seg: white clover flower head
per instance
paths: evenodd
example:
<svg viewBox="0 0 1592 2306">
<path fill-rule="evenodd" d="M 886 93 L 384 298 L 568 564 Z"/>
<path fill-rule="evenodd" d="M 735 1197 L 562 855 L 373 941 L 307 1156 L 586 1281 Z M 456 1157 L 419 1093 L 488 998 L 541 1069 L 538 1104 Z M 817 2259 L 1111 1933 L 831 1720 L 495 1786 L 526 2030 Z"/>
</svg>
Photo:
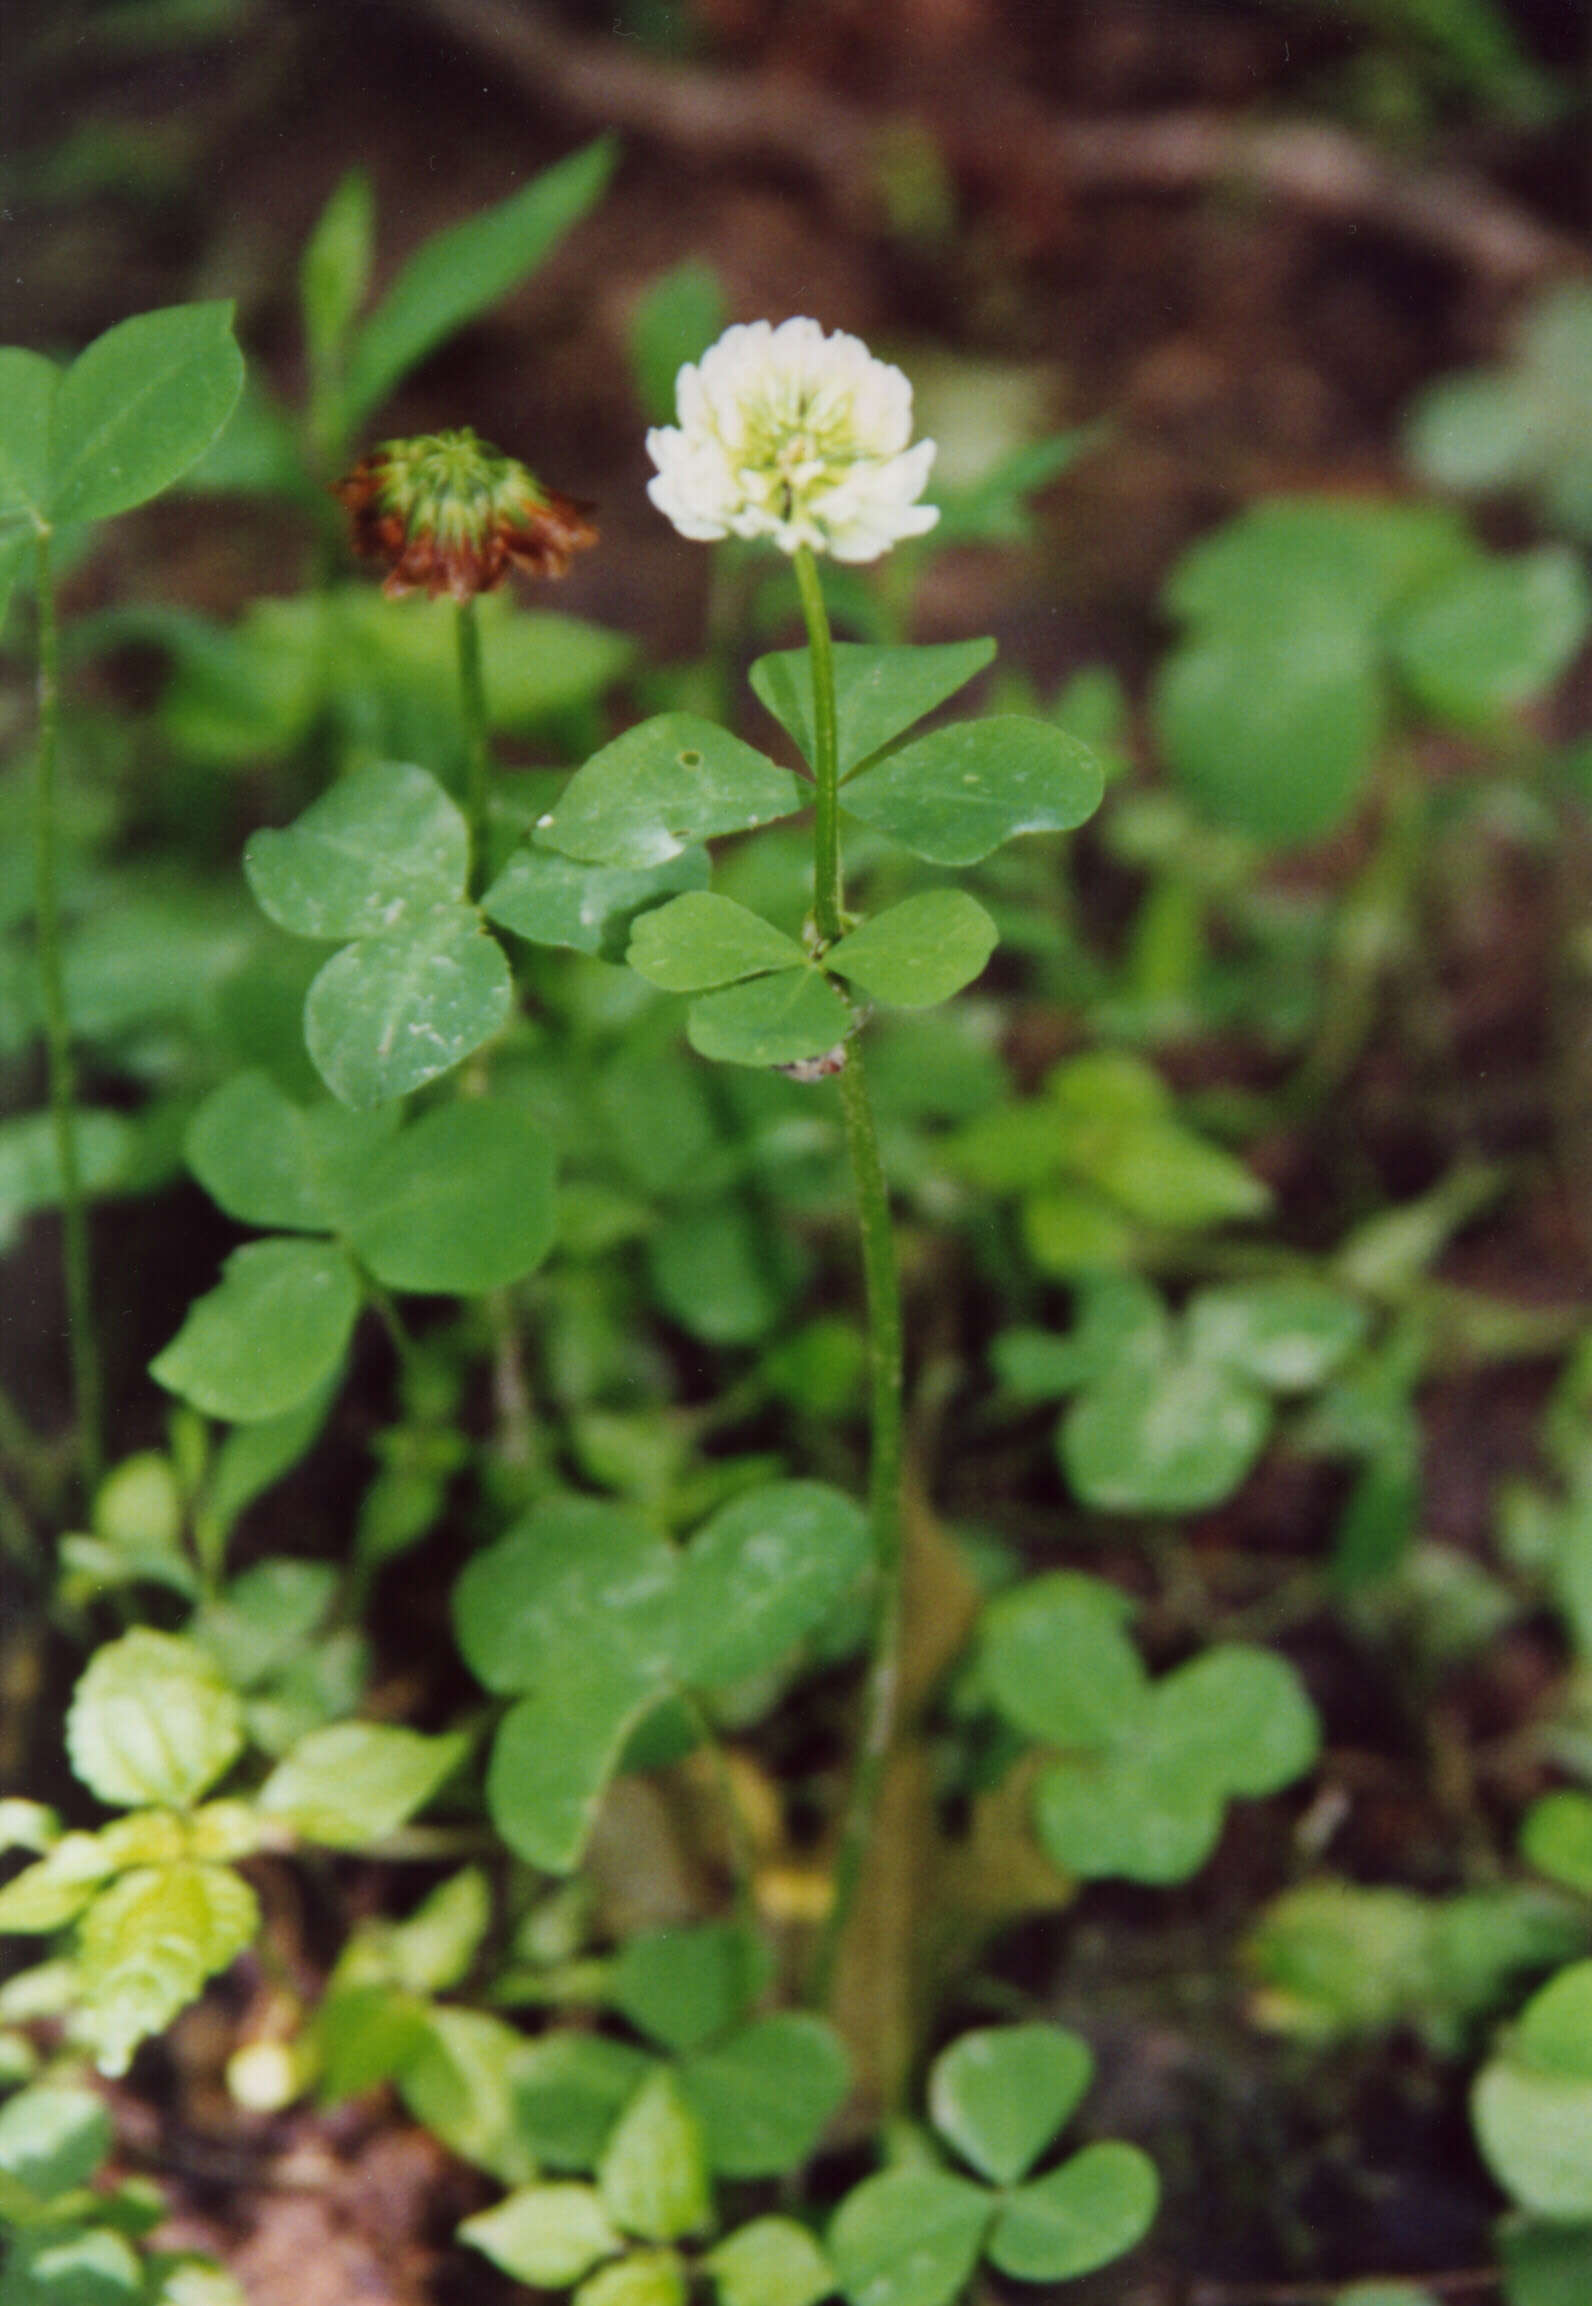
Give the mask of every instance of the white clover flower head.
<svg viewBox="0 0 1592 2306">
<path fill-rule="evenodd" d="M 648 494 L 683 536 L 698 541 L 767 537 L 788 555 L 805 546 L 844 562 L 872 562 L 901 539 L 929 531 L 939 518 L 938 508 L 918 503 L 936 452 L 932 439 L 911 445 L 912 388 L 900 370 L 873 357 L 859 338 L 840 332 L 826 336 L 817 320 L 798 316 L 773 327 L 767 320 L 730 327 L 697 363 L 683 366 L 677 380 L 677 425 L 650 429 L 646 444 L 657 470 Z"/>
</svg>

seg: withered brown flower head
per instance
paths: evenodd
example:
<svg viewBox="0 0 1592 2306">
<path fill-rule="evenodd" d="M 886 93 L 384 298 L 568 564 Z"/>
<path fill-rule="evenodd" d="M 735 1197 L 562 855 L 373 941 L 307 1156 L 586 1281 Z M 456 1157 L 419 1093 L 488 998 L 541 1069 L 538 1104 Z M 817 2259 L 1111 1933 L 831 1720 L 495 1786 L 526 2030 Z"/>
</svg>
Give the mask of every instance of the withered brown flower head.
<svg viewBox="0 0 1592 2306">
<path fill-rule="evenodd" d="M 434 599 L 445 592 L 461 603 L 499 586 L 511 565 L 532 577 L 563 577 L 575 552 L 593 546 L 598 536 L 588 508 L 543 486 L 522 464 L 463 429 L 383 443 L 368 452 L 332 490 L 348 512 L 354 549 L 388 564 L 383 591 L 390 598 L 422 590 Z"/>
</svg>

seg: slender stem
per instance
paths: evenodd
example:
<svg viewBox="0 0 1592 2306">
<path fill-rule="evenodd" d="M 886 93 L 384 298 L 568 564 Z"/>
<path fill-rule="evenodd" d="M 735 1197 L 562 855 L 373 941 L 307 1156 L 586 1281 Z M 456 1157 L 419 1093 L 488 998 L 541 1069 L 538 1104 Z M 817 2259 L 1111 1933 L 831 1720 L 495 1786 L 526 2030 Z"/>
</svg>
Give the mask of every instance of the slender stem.
<svg viewBox="0 0 1592 2306">
<path fill-rule="evenodd" d="M 101 1365 L 94 1319 L 89 1244 L 74 1121 L 75 1073 L 63 983 L 56 844 L 56 781 L 59 697 L 57 624 L 49 529 L 41 526 L 36 535 L 38 646 L 37 693 L 38 726 L 34 805 L 34 858 L 37 955 L 53 1135 L 63 1214 L 63 1253 L 80 1469 L 86 1488 L 94 1490 L 103 1470 Z"/>
<path fill-rule="evenodd" d="M 809 547 L 800 546 L 793 559 L 808 634 L 814 703 L 815 839 L 814 920 L 820 939 L 826 946 L 839 938 L 843 929 L 843 898 L 838 825 L 838 739 L 832 638 L 816 564 Z"/>
<path fill-rule="evenodd" d="M 466 752 L 466 809 L 470 832 L 471 858 L 470 888 L 472 896 L 478 896 L 485 885 L 489 864 L 490 790 L 490 758 L 480 639 L 474 596 L 456 604 L 455 621 L 460 708 Z"/>
<path fill-rule="evenodd" d="M 883 1774 L 895 1730 L 900 1668 L 903 1562 L 903 1318 L 889 1197 L 859 1039 L 852 1037 L 839 1083 L 861 1240 L 867 1304 L 871 1390 L 871 1448 L 869 1498 L 877 1582 L 862 1731 L 835 1863 L 833 1904 L 814 1953 L 808 1993 L 816 2005 L 829 2000 L 838 1955 L 861 1878 Z M 838 828 L 838 755 L 832 642 L 816 566 L 804 548 L 794 559 L 809 636 L 813 684 L 816 782 L 814 919 L 825 943 L 842 933 L 843 901 Z"/>
</svg>

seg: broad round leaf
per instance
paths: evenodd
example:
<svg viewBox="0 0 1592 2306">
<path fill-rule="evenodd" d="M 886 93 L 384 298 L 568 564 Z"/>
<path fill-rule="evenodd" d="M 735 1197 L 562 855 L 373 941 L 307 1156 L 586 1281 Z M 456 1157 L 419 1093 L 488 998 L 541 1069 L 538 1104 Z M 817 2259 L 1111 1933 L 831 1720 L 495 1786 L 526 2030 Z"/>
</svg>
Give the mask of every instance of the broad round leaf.
<svg viewBox="0 0 1592 2306">
<path fill-rule="evenodd" d="M 802 805 L 802 791 L 794 776 L 710 721 L 684 713 L 661 715 L 633 727 L 589 759 L 571 781 L 553 812 L 537 826 L 537 844 L 589 862 L 628 867 L 657 867 L 692 846 L 719 835 L 744 831 L 789 815 Z"/>
<path fill-rule="evenodd" d="M 540 2163 L 556 2170 L 594 2170 L 612 2126 L 651 2068 L 652 2061 L 640 2050 L 602 2035 L 558 2029 L 524 2046 L 513 2076 L 516 2128 Z"/>
<path fill-rule="evenodd" d="M 791 1064 L 825 1055 L 845 1038 L 852 1021 L 851 1010 L 819 971 L 809 968 L 790 970 L 702 996 L 692 1004 L 687 1021 L 687 1038 L 700 1055 L 714 1060 L 761 1068 Z"/>
<path fill-rule="evenodd" d="M 311 985 L 304 1012 L 305 1039 L 311 1058 L 332 1092 L 352 1107 L 369 1107 L 399 1098 L 452 1068 L 494 1035 L 506 1021 L 512 1006 L 512 982 L 502 947 L 481 929 L 474 909 L 458 903 L 418 914 L 388 936 L 363 938 L 328 960 Z"/>
<path fill-rule="evenodd" d="M 823 964 L 882 1001 L 907 1008 L 929 1007 L 951 997 L 980 974 L 999 938 L 995 924 L 983 907 L 962 890 L 934 890 L 906 899 L 852 931 L 828 952 Z"/>
<path fill-rule="evenodd" d="M 1420 595 L 1403 617 L 1393 638 L 1399 669 L 1415 700 L 1431 714 L 1467 727 L 1487 728 L 1511 709 L 1539 697 L 1555 683 L 1574 658 L 1592 624 L 1592 597 L 1578 556 L 1567 548 L 1550 546 L 1510 559 L 1492 557 L 1460 570 Z"/>
<path fill-rule="evenodd" d="M 1140 2241 L 1154 2219 L 1159 2195 L 1158 2173 L 1146 2155 L 1131 2145 L 1110 2141 L 1087 2146 L 1056 2170 L 1016 2191 L 998 2212 L 988 2243 L 988 2257 L 1002 2272 L 1026 2281 L 1058 2281 L 1079 2277 L 1123 2255 Z"/>
<path fill-rule="evenodd" d="M 814 2237 L 793 2219 L 766 2215 L 737 2230 L 711 2252 L 703 2264 L 716 2286 L 719 2306 L 815 2306 L 834 2292 L 835 2275 Z"/>
<path fill-rule="evenodd" d="M 113 2137 L 109 2114 L 101 2099 L 92 2090 L 60 2084 L 42 2083 L 18 2092 L 0 2107 L 0 2173 L 20 2182 L 36 2195 L 48 2198 L 87 2184 L 110 2153 Z"/>
<path fill-rule="evenodd" d="M 232 333 L 232 304 L 218 302 L 173 307 L 136 316 L 106 331 L 82 353 L 63 377 L 55 405 L 52 431 L 49 515 L 58 524 L 109 518 L 157 495 L 188 469 L 219 434 L 242 391 L 245 363 Z"/>
<path fill-rule="evenodd" d="M 541 1502 L 499 1542 L 470 1561 L 453 1590 L 454 1623 L 463 1657 L 485 1687 L 497 1694 L 516 1692 L 562 1676 L 585 1659 L 629 1660 L 644 1676 L 659 1678 L 672 1667 L 676 1642 L 677 1553 L 647 1521 L 628 1507 L 566 1495 Z"/>
<path fill-rule="evenodd" d="M 25 512 L 40 518 L 49 517 L 51 422 L 62 374 L 46 356 L 21 347 L 0 347 L 0 516 Z"/>
<path fill-rule="evenodd" d="M 144 2269 L 130 2242 L 105 2225 L 90 2228 L 45 2226 L 20 2229 L 7 2244 L 5 2306 L 147 2306 Z"/>
<path fill-rule="evenodd" d="M 1044 1772 L 1035 1790 L 1035 1826 L 1041 1845 L 1057 1866 L 1081 1879 L 1121 1878 L 1158 1886 L 1189 1879 L 1210 1856 L 1220 1835 L 1224 1808 L 1219 1796 L 1166 1787 L 1131 1747 L 1100 1755 L 1057 1762 Z"/>
<path fill-rule="evenodd" d="M 842 2202 L 829 2231 L 829 2252 L 850 2306 L 950 2306 L 977 2263 L 995 2204 L 983 2188 L 934 2170 L 900 2170 L 866 2180 Z"/>
<path fill-rule="evenodd" d="M 358 1205 L 368 1166 L 398 1124 L 395 1111 L 356 1114 L 334 1101 L 306 1109 L 286 1097 L 263 1071 L 239 1073 L 216 1089 L 196 1111 L 185 1138 L 185 1154 L 195 1176 L 226 1214 L 253 1225 L 313 1232 L 338 1230 L 347 1210 Z"/>
<path fill-rule="evenodd" d="M 336 1848 L 364 1849 L 387 1838 L 421 1807 L 458 1766 L 469 1744 L 461 1734 L 431 1736 L 394 1724 L 354 1721 L 333 1724 L 305 1735 L 274 1770 L 257 1797 L 261 1811 L 290 1825 L 305 1839 Z"/>
<path fill-rule="evenodd" d="M 1193 1513 L 1220 1502 L 1240 1486 L 1255 1464 L 1270 1432 L 1273 1411 L 1265 1396 L 1229 1370 L 1174 1353 L 1152 1365 L 1126 1363 L 1078 1395 L 1060 1428 L 1061 1459 L 1070 1483 L 1084 1503 L 1111 1512 Z"/>
<path fill-rule="evenodd" d="M 1189 1303 L 1187 1318 L 1189 1352 L 1196 1361 L 1223 1363 L 1272 1391 L 1303 1392 L 1325 1382 L 1364 1338 L 1369 1320 L 1363 1303 L 1325 1284 L 1307 1280 L 1276 1279 L 1201 1289 Z"/>
<path fill-rule="evenodd" d="M 639 917 L 634 926 L 627 958 L 631 967 L 649 982 L 667 991 L 692 992 L 775 971 L 806 967 L 809 958 L 803 947 L 757 914 L 727 898 L 704 891 L 686 894 Z"/>
<path fill-rule="evenodd" d="M 985 2178 L 1001 2186 L 1021 2179 L 1064 2124 L 1086 2091 L 1094 2067 L 1091 2052 L 1079 2037 L 1057 2026 L 1036 2023 L 978 2030 L 964 2035 L 937 2059 L 930 2075 L 929 2110 L 936 2128 Z"/>
<path fill-rule="evenodd" d="M 1472 2092 L 1471 2111 L 1478 2142 L 1493 2175 L 1524 2209 L 1544 2218 L 1559 2220 L 1592 2220 L 1592 2081 L 1560 2072 L 1548 2072 L 1504 2056 L 1483 2068 Z"/>
<path fill-rule="evenodd" d="M 1343 610 L 1311 621 L 1282 616 L 1264 630 L 1221 630 L 1186 643 L 1165 661 L 1156 690 L 1155 711 L 1159 738 L 1183 792 L 1206 820 L 1268 845 L 1287 846 L 1319 838 L 1342 823 L 1359 800 L 1382 731 L 1386 704 L 1371 636 L 1358 611 Z"/>
<path fill-rule="evenodd" d="M 851 815 L 887 834 L 924 859 L 944 866 L 975 863 L 1007 840 L 1024 833 L 1071 831 L 1094 813 L 1103 792 L 1102 771 L 1087 747 L 1052 724 L 1011 716 L 1000 716 L 941 729 L 893 754 L 843 787 L 842 805 Z"/>
<path fill-rule="evenodd" d="M 1417 399 L 1404 429 L 1407 453 L 1423 477 L 1438 488 L 1464 492 L 1489 490 L 1530 481 L 1538 464 L 1540 437 L 1530 386 L 1524 377 L 1476 372 L 1441 378 Z"/>
<path fill-rule="evenodd" d="M 768 1982 L 770 1962 L 762 1941 L 734 1923 L 713 1923 L 647 1932 L 628 1940 L 612 1963 L 607 1987 L 610 2000 L 637 2030 L 674 2052 L 693 2050 L 737 2024 Z"/>
<path fill-rule="evenodd" d="M 631 1665 L 606 1657 L 583 1674 L 578 1660 L 560 1660 L 558 1680 L 512 1707 L 499 1728 L 487 1774 L 487 1801 L 494 1824 L 516 1854 L 551 1874 L 569 1873 L 579 1863 L 606 1787 L 618 1768 L 630 1735 L 654 1702 L 656 1688 Z"/>
<path fill-rule="evenodd" d="M 677 2252 L 668 2248 L 636 2250 L 622 2259 L 605 2266 L 589 2277 L 576 2295 L 576 2306 L 687 2306 L 690 2284 L 685 2264 Z"/>
<path fill-rule="evenodd" d="M 646 1248 L 657 1306 L 693 1336 L 715 1345 L 746 1345 L 764 1338 L 776 1327 L 807 1268 L 802 1245 L 793 1234 L 739 1199 L 715 1198 L 679 1207 L 652 1231 Z"/>
<path fill-rule="evenodd" d="M 1290 1665 L 1270 1651 L 1231 1643 L 1212 1648 L 1164 1676 L 1155 1686 L 1141 1730 L 1155 1769 L 1167 1789 L 1186 1788 L 1197 1798 L 1205 1793 L 1259 1798 L 1294 1782 L 1315 1760 L 1321 1740 L 1316 1713 Z"/>
<path fill-rule="evenodd" d="M 779 2013 L 752 2022 L 716 2047 L 687 2058 L 680 2069 L 680 2086 L 701 2123 L 711 2168 L 727 2178 L 779 2176 L 799 2168 L 810 2157 L 850 2086 L 849 2062 L 839 2036 L 824 2020 L 806 2013 Z"/>
<path fill-rule="evenodd" d="M 100 2070 L 113 2075 L 124 2073 L 140 2040 L 163 2030 L 214 1974 L 226 1967 L 254 1940 L 261 1915 L 253 1889 L 227 1866 L 181 1862 L 127 1872 L 94 1902 L 80 1926 L 78 1956 L 82 1995 L 78 2024 L 94 2047 Z"/>
<path fill-rule="evenodd" d="M 781 1665 L 798 1642 L 824 1622 L 867 1572 L 873 1554 L 867 1516 L 849 1497 L 818 1482 L 786 1482 L 748 1492 L 721 1508 L 694 1538 L 686 1554 L 680 1581 L 679 1677 L 694 1688 L 718 1689 Z"/>
<path fill-rule="evenodd" d="M 1592 1797 L 1566 1788 L 1541 1797 L 1528 1812 L 1521 1833 L 1521 1853 L 1528 1863 L 1557 1883 L 1592 1897 Z"/>
<path fill-rule="evenodd" d="M 1582 1960 L 1570 1964 L 1532 1996 L 1521 2016 L 1515 2043 L 1515 2054 L 1539 2069 L 1592 2084 L 1592 1960 Z"/>
<path fill-rule="evenodd" d="M 946 700 L 994 660 L 997 645 L 989 638 L 949 644 L 882 647 L 840 643 L 833 648 L 839 773 L 843 776 Z M 810 764 L 816 755 L 810 652 L 804 648 L 769 654 L 753 662 L 748 675 L 755 694 L 795 742 Z"/>
<path fill-rule="evenodd" d="M 536 2176 L 533 2158 L 515 2126 L 513 2080 L 526 2047 L 525 2037 L 501 2019 L 483 2011 L 436 2002 L 425 2008 L 420 2040 L 396 2077 L 405 2106 L 418 2122 L 455 2153 L 513 2187 L 529 2182 Z"/>
<path fill-rule="evenodd" d="M 1092 1750 L 1110 1743 L 1129 1728 L 1145 1706 L 1147 1682 L 1142 1662 L 1124 1627 L 1132 1605 L 1117 1588 L 1079 1572 L 1053 1572 L 1029 1580 L 991 1601 L 981 1623 L 980 1683 L 1007 1720 L 1031 1737 L 1062 1749 Z"/>
<path fill-rule="evenodd" d="M 514 853 L 480 901 L 487 916 L 529 942 L 578 950 L 616 962 L 624 959 L 632 925 L 638 917 L 675 894 L 705 888 L 711 871 L 706 851 L 691 848 L 662 865 L 642 869 L 584 864 L 551 851 L 522 847 Z"/>
<path fill-rule="evenodd" d="M 669 2071 L 659 2069 L 642 2085 L 616 2126 L 604 2150 L 598 2169 L 598 2185 L 606 2211 L 625 2232 L 651 2241 L 672 2241 L 704 2229 L 713 2218 L 708 2167 L 700 2125 Z"/>
<path fill-rule="evenodd" d="M 273 1239 L 247 1245 L 228 1257 L 219 1286 L 192 1306 L 180 1331 L 149 1367 L 159 1382 L 210 1415 L 246 1424 L 276 1417 L 306 1399 L 339 1366 L 360 1306 L 358 1288 L 346 1255 L 336 1245 L 306 1240 Z"/>
<path fill-rule="evenodd" d="M 188 1808 L 229 1768 L 244 1746 L 242 1702 L 222 1678 L 212 1658 L 191 1641 L 140 1627 L 98 1650 L 76 1685 L 66 1724 L 66 1745 L 75 1773 L 101 1801 L 123 1807 Z"/>
<path fill-rule="evenodd" d="M 254 833 L 244 852 L 244 869 L 258 904 L 275 923 L 297 936 L 325 940 L 379 936 L 464 894 L 469 858 L 469 833 L 461 811 L 429 771 L 406 763 L 376 762 L 341 778 L 288 828 Z"/>
<path fill-rule="evenodd" d="M 427 1113 L 387 1144 L 369 1165 L 349 1225 L 350 1240 L 358 1258 L 384 1286 L 405 1291 L 468 1295 L 496 1289 L 521 1279 L 541 1263 L 553 1241 L 556 1213 L 553 1151 L 522 1106 L 463 1098 Z"/>
<path fill-rule="evenodd" d="M 525 2186 L 490 2209 L 465 2220 L 457 2229 L 460 2236 L 516 2281 L 559 2290 L 578 2282 L 598 2262 L 623 2250 L 625 2240 L 612 2223 L 595 2188 L 577 2183 Z"/>
</svg>

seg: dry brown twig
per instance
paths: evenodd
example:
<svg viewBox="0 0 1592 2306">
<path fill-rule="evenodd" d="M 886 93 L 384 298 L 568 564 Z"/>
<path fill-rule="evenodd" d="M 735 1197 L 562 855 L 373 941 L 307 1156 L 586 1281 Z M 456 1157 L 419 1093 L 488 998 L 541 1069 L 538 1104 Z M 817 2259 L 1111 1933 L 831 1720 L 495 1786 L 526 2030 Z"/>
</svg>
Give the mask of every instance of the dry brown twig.
<svg viewBox="0 0 1592 2306">
<path fill-rule="evenodd" d="M 1011 86 L 977 117 L 930 121 L 954 159 L 975 131 L 980 148 L 1019 151 L 1030 188 L 1052 184 L 1058 200 L 1139 193 L 1186 196 L 1224 185 L 1282 201 L 1325 221 L 1373 228 L 1461 264 L 1503 290 L 1524 289 L 1558 273 L 1585 269 L 1584 250 L 1474 175 L 1455 169 L 1407 168 L 1333 124 L 1309 121 L 1265 122 L 1205 110 L 1093 119 L 1058 118 Z M 840 214 L 854 220 L 878 215 L 877 120 L 868 109 L 811 85 L 660 61 L 619 43 L 571 34 L 533 3 L 509 7 L 500 0 L 405 0 L 406 5 L 492 62 L 525 93 L 704 165 L 776 163 L 808 178 Z"/>
</svg>

